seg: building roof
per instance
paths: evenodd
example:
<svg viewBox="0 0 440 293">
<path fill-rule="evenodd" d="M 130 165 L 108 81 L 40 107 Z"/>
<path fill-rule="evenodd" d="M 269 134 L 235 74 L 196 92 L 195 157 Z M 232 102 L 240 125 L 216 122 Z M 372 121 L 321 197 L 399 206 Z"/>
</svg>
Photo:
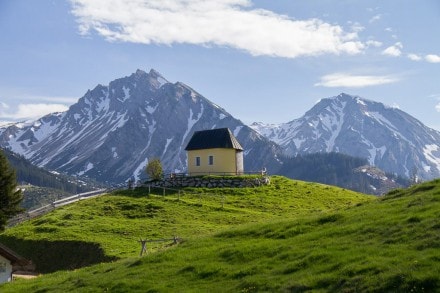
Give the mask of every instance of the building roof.
<svg viewBox="0 0 440 293">
<path fill-rule="evenodd" d="M 193 135 L 185 149 L 186 150 L 212 149 L 213 148 L 230 148 L 243 151 L 243 149 L 229 128 L 220 128 L 218 129 L 206 130 L 200 131 L 196 131 Z"/>
<path fill-rule="evenodd" d="M 7 259 L 13 263 L 26 261 L 25 259 L 7 247 L 0 243 L 0 255 Z"/>
</svg>

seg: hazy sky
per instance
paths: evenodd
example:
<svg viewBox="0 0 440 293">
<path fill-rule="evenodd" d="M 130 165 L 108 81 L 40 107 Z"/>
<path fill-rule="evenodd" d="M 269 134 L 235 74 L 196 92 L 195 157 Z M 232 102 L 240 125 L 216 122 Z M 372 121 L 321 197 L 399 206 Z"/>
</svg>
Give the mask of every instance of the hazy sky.
<svg viewBox="0 0 440 293">
<path fill-rule="evenodd" d="M 335 96 L 342 92 L 385 103 L 407 112 L 428 126 L 440 130 L 440 0 L 367 0 L 363 1 L 347 0 L 254 0 L 67 0 L 0 0 L 0 121 L 13 121 L 36 118 L 53 111 L 63 111 L 99 83 L 106 85 L 114 79 L 129 75 L 139 69 L 148 71 L 153 67 L 171 82 L 182 81 L 247 124 L 256 121 L 268 123 L 286 122 L 300 117 L 320 99 Z"/>
</svg>

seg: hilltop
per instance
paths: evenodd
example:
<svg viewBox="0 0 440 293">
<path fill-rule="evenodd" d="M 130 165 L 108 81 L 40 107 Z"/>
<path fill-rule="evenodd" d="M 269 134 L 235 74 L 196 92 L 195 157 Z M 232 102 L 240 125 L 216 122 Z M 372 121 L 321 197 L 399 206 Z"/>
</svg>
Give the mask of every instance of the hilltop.
<svg viewBox="0 0 440 293">
<path fill-rule="evenodd" d="M 396 190 L 379 199 L 334 187 L 291 180 L 281 177 L 274 177 L 270 186 L 260 188 L 232 189 L 220 189 L 210 195 L 205 194 L 182 194 L 178 202 L 176 194 L 167 196 L 155 195 L 146 196 L 145 190 L 119 192 L 59 209 L 50 214 L 6 231 L 0 238 L 5 244 L 16 243 L 18 252 L 26 256 L 44 256 L 44 245 L 51 244 L 51 253 L 75 260 L 101 256 L 107 260 L 119 260 L 69 272 L 61 271 L 30 281 L 21 281 L 0 287 L 3 292 L 61 291 L 90 292 L 94 291 L 143 292 L 196 291 L 225 292 L 289 291 L 296 292 L 319 290 L 352 292 L 357 291 L 435 291 L 440 287 L 438 249 L 440 245 L 439 229 L 440 225 L 440 180 L 424 183 L 405 190 Z M 183 244 L 167 247 L 151 247 L 147 256 L 137 257 L 141 246 L 135 242 L 141 238 L 161 238 L 177 235 L 183 238 Z M 62 262 L 62 257 L 46 257 L 46 271 L 54 271 L 53 264 Z M 70 267 L 90 265 L 93 261 Z M 65 263 L 59 269 L 69 269 Z"/>
</svg>

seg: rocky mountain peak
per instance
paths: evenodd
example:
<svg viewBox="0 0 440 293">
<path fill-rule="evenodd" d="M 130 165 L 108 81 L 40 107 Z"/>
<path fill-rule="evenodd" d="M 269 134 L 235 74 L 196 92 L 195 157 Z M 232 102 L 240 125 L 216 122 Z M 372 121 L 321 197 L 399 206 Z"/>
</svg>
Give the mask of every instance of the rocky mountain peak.
<svg viewBox="0 0 440 293">
<path fill-rule="evenodd" d="M 180 82 L 171 83 L 152 68 L 149 73 L 139 70 L 129 76 L 113 80 L 107 86 L 99 85 L 90 90 L 62 115 L 40 119 L 38 125 L 29 124 L 20 128 L 12 126 L 0 131 L 0 146 L 6 147 L 24 156 L 37 165 L 73 175 L 86 176 L 105 182 L 122 182 L 131 178 L 140 179 L 150 158 L 160 158 L 166 172 L 184 172 L 187 165 L 185 147 L 193 132 L 198 130 L 229 127 L 245 149 L 245 170 L 253 171 L 258 170 L 264 166 L 273 171 L 280 165 L 276 155 L 281 155 L 281 149 L 273 143 L 261 136 L 225 111 L 202 96 L 190 87 Z"/>
<path fill-rule="evenodd" d="M 416 170 L 419 177 L 426 179 L 432 179 L 440 176 L 440 133 L 427 127 L 417 120 L 401 110 L 356 96 L 342 93 L 340 95 L 330 98 L 322 99 L 302 117 L 274 127 L 257 124 L 250 125 L 253 129 L 282 146 L 287 155 L 306 154 L 324 152 L 337 152 L 357 157 L 366 158 L 370 164 L 378 167 L 388 172 L 408 177 Z"/>
</svg>

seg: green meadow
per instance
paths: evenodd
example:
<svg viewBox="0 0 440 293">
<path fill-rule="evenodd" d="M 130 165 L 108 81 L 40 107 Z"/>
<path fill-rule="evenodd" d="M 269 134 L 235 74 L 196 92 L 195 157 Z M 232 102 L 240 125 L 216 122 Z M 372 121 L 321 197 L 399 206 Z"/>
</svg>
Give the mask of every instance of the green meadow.
<svg viewBox="0 0 440 293">
<path fill-rule="evenodd" d="M 269 186 L 238 189 L 214 189 L 188 188 L 163 195 L 160 189 L 149 194 L 146 188 L 116 192 L 63 207 L 41 217 L 7 230 L 0 237 L 0 241 L 37 263 L 37 269 L 44 275 L 32 280 L 21 280 L 0 286 L 0 292 L 274 292 L 435 292 L 440 290 L 440 180 L 425 183 L 403 190 L 396 190 L 383 197 L 377 198 L 330 186 L 302 182 L 274 176 Z M 147 244 L 147 253 L 141 257 L 139 240 L 170 238 L 174 236 L 181 238 L 181 243 L 157 242 Z"/>
</svg>

